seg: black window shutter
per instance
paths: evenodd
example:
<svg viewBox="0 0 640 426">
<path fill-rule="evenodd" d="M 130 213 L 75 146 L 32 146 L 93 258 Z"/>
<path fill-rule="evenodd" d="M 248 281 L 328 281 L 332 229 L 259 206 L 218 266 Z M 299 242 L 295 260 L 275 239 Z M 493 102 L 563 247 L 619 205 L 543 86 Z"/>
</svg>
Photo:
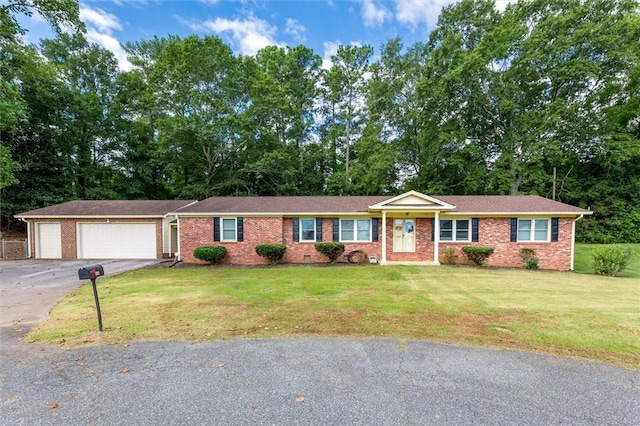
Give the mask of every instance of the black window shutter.
<svg viewBox="0 0 640 426">
<path fill-rule="evenodd" d="M 556 217 L 551 219 L 551 240 L 552 242 L 556 242 L 558 241 L 559 227 L 559 218 Z"/>
<path fill-rule="evenodd" d="M 512 242 L 516 242 L 517 240 L 517 227 L 518 219 L 516 218 L 511 218 L 510 235 L 510 241 Z"/>
<path fill-rule="evenodd" d="M 299 241 L 299 219 L 297 218 L 293 218 L 292 220 L 292 224 L 293 232 L 292 230 L 293 235 L 292 235 L 294 243 Z"/>
<path fill-rule="evenodd" d="M 220 218 L 218 217 L 214 217 L 213 220 L 213 237 L 214 241 L 220 241 Z"/>
<path fill-rule="evenodd" d="M 478 242 L 479 238 L 479 219 L 477 218 L 472 218 L 472 242 Z"/>
<path fill-rule="evenodd" d="M 372 241 L 378 241 L 379 237 L 379 219 L 377 218 L 373 218 L 372 221 Z"/>
<path fill-rule="evenodd" d="M 432 218 L 431 221 L 431 241 L 435 241 L 435 218 Z"/>
<path fill-rule="evenodd" d="M 322 225 L 323 219 L 321 218 L 316 218 L 316 240 L 317 242 L 321 242 L 322 240 Z"/>
<path fill-rule="evenodd" d="M 339 218 L 333 218 L 333 233 L 332 238 L 333 236 L 333 241 L 335 242 L 339 241 Z"/>
<path fill-rule="evenodd" d="M 242 242 L 244 234 L 243 219 L 242 217 L 237 217 L 237 241 Z"/>
</svg>

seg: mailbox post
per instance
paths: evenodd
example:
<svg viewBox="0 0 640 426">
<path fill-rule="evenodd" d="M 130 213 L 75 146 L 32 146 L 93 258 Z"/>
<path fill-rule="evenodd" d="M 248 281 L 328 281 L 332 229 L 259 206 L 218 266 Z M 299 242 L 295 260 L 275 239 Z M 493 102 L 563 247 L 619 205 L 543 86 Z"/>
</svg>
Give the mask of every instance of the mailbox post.
<svg viewBox="0 0 640 426">
<path fill-rule="evenodd" d="M 94 297 L 96 306 L 98 319 L 99 331 L 103 332 L 103 328 L 100 308 L 99 301 L 96 284 L 96 278 L 100 276 L 104 275 L 104 270 L 101 264 L 95 264 L 78 269 L 78 275 L 80 280 L 90 279 L 92 284 Z"/>
</svg>

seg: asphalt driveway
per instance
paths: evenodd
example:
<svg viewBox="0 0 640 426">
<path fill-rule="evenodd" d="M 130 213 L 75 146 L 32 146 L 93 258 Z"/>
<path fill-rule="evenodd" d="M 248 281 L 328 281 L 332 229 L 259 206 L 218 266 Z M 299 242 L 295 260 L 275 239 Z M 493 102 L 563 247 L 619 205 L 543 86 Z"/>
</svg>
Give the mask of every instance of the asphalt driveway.
<svg viewBox="0 0 640 426">
<path fill-rule="evenodd" d="M 122 347 L 110 346 L 64 349 L 35 345 L 14 349 L 11 356 L 3 348 L 0 369 L 2 385 L 0 416 L 4 424 L 19 425 L 59 424 L 70 425 L 366 425 L 490 424 L 511 425 L 637 425 L 640 418 L 640 372 L 600 364 L 526 353 L 420 342 L 403 342 L 393 339 L 360 340 L 308 338 L 287 340 L 239 340 L 197 344 L 174 342 L 137 343 Z"/>
<path fill-rule="evenodd" d="M 0 262 L 0 326 L 5 326 L 20 322 L 25 323 L 38 322 L 46 319 L 50 310 L 60 299 L 87 281 L 78 281 L 78 269 L 85 266 L 96 263 L 102 264 L 107 276 L 157 263 L 157 260 L 48 260 L 26 259 L 28 260 L 6 261 Z"/>
</svg>

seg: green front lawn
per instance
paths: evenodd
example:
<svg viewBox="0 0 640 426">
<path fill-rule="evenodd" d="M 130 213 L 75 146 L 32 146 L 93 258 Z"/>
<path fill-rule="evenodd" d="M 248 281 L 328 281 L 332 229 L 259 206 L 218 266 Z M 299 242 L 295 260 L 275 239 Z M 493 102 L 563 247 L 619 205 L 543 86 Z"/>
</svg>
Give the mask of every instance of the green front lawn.
<svg viewBox="0 0 640 426">
<path fill-rule="evenodd" d="M 640 368 L 640 288 L 637 280 L 571 273 L 459 267 L 349 265 L 345 266 L 286 266 L 255 268 L 233 267 L 183 267 L 171 269 L 144 269 L 98 280 L 105 332 L 99 334 L 90 283 L 62 300 L 52 311 L 51 318 L 28 335 L 29 340 L 68 345 L 122 343 L 139 340 L 186 340 L 194 342 L 238 338 L 285 338 L 309 336 L 372 337 L 390 337 L 519 349 L 599 360 L 628 367 Z"/>
<path fill-rule="evenodd" d="M 575 251 L 574 268 L 576 272 L 587 273 L 594 273 L 591 263 L 591 253 L 593 248 L 603 246 L 596 244 L 576 244 Z M 624 244 L 633 248 L 634 254 L 631 259 L 629 266 L 619 274 L 619 277 L 634 278 L 640 278 L 640 244 Z"/>
</svg>

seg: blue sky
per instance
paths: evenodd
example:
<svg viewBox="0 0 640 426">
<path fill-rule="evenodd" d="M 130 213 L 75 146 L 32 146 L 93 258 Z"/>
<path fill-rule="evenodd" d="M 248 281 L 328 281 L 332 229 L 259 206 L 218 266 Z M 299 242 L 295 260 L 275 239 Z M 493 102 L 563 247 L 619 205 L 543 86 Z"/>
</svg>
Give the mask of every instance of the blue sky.
<svg viewBox="0 0 640 426">
<path fill-rule="evenodd" d="M 238 54 L 254 55 L 258 50 L 268 45 L 291 46 L 303 44 L 311 48 L 328 63 L 340 44 L 368 44 L 374 47 L 374 56 L 379 53 L 381 45 L 390 39 L 399 36 L 407 47 L 417 41 L 426 41 L 429 33 L 434 27 L 441 9 L 456 0 L 238 0 L 129 0 L 87 0 L 80 2 L 80 16 L 87 27 L 87 38 L 92 42 L 99 44 L 112 51 L 118 60 L 121 69 L 128 69 L 129 65 L 121 46 L 124 42 L 176 35 L 185 37 L 192 34 L 220 36 Z M 27 42 L 37 43 L 40 38 L 52 36 L 47 24 L 38 16 L 20 19 L 28 31 Z"/>
</svg>

